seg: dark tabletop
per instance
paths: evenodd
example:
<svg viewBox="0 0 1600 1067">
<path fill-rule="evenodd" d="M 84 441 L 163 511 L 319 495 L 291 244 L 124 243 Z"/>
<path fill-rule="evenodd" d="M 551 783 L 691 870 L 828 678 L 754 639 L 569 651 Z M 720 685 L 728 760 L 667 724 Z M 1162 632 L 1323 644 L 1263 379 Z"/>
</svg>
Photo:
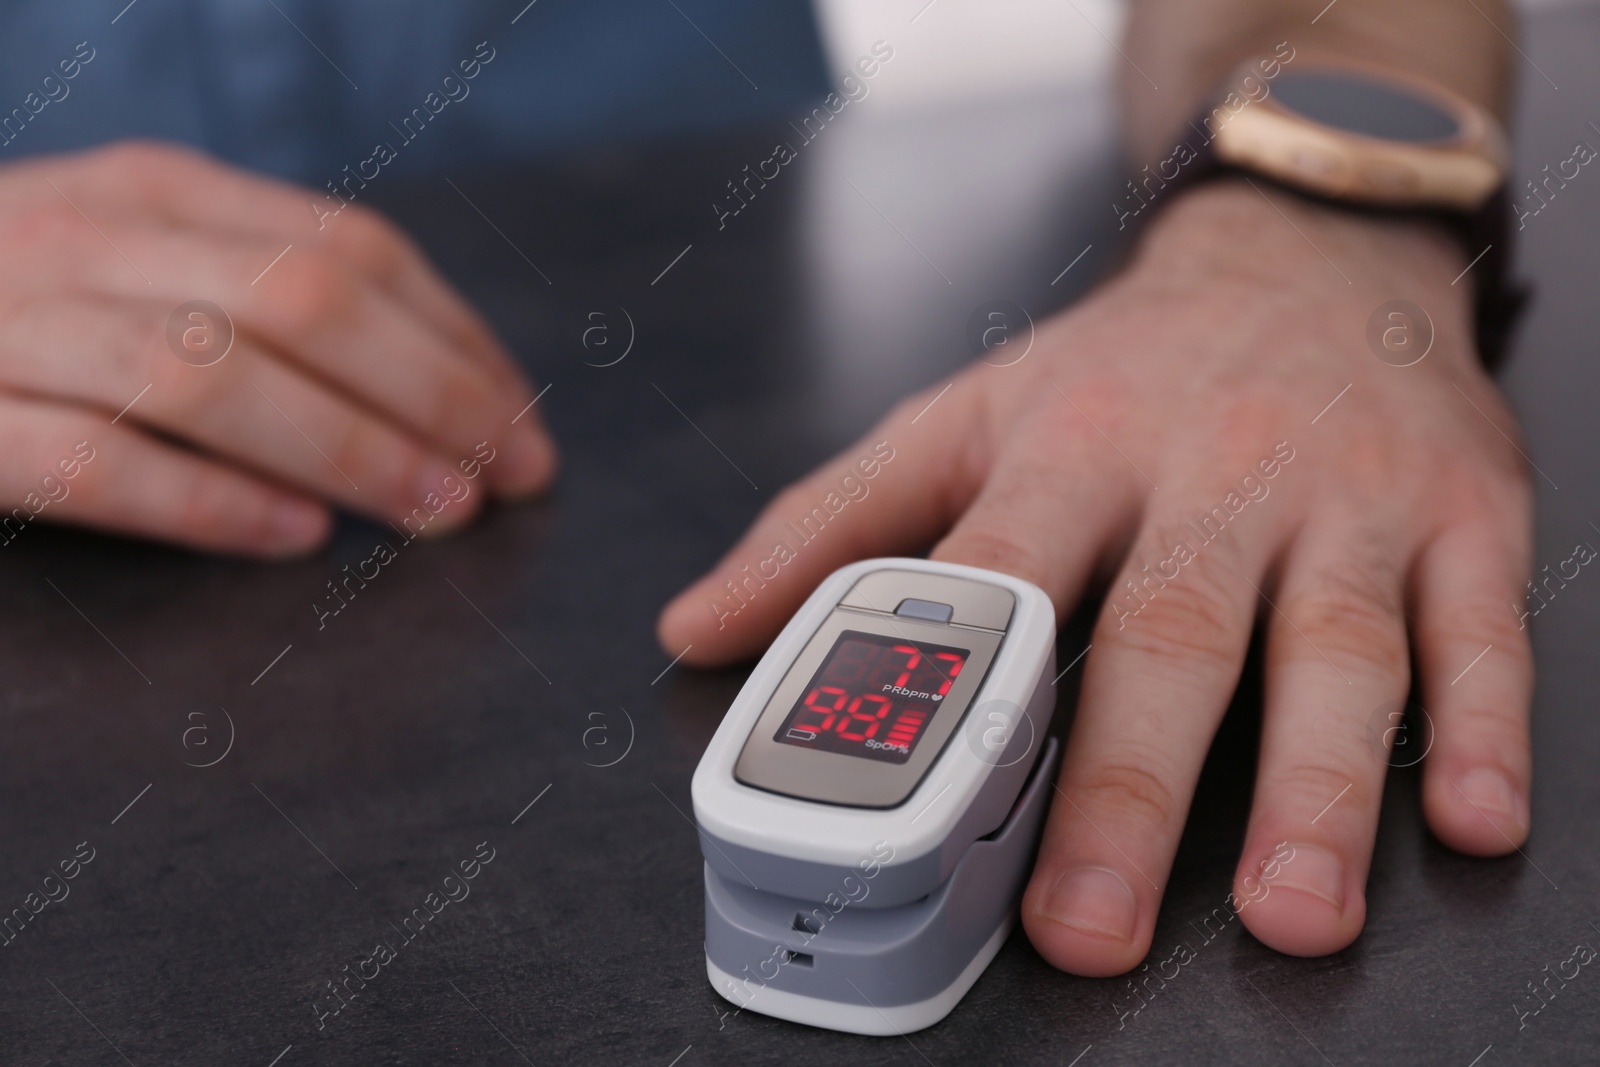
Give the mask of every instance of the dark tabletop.
<svg viewBox="0 0 1600 1067">
<path fill-rule="evenodd" d="M 3 551 L 0 915 L 22 907 L 64 860 L 76 873 L 0 952 L 0 1061 L 7 1064 L 672 1063 L 1129 1063 L 1589 1063 L 1600 1059 L 1600 977 L 1585 968 L 1519 1030 L 1527 990 L 1584 942 L 1600 946 L 1599 726 L 1591 707 L 1600 579 L 1583 572 L 1536 620 L 1534 836 L 1521 854 L 1487 862 L 1451 854 L 1424 828 L 1415 767 L 1390 773 L 1363 935 L 1344 953 L 1306 961 L 1272 953 L 1233 924 L 1122 1030 L 1112 1004 L 1123 983 L 1065 976 L 1044 964 L 1019 932 L 948 1020 L 909 1039 L 849 1037 L 728 1010 L 704 978 L 700 858 L 690 817 L 689 776 L 745 671 L 688 671 L 655 646 L 652 621 L 666 598 L 713 561 L 775 490 L 853 438 L 891 399 L 968 361 L 966 320 L 987 299 L 1010 299 L 1041 315 L 1079 295 L 1120 252 L 1109 205 L 1120 182 L 1104 119 L 1063 122 L 1104 102 L 1086 90 L 1073 107 L 969 108 L 818 146 L 720 231 L 709 205 L 745 165 L 766 158 L 780 129 L 573 158 L 519 173 L 465 173 L 373 190 L 490 317 L 548 391 L 538 404 L 565 449 L 560 486 L 543 502 L 498 509 L 458 538 L 408 545 L 320 629 L 312 604 L 392 530 L 346 520 L 328 552 L 294 565 L 259 566 L 32 525 Z M 1527 225 L 1520 256 L 1538 292 L 1505 376 L 1540 467 L 1538 566 L 1600 539 L 1595 280 L 1600 269 L 1600 173 L 1587 168 Z M 1218 736 L 1167 891 L 1154 943 L 1163 956 L 1227 895 L 1246 816 L 1260 703 L 1247 688 Z M 1519 166 L 1524 179 L 1600 139 L 1600 10 L 1540 15 L 1525 45 Z M 395 954 L 337 1016 L 330 989 L 383 941 Z M 442 904 L 446 874 L 484 855 L 464 899 Z M 397 929 L 429 901 L 438 912 L 414 941 Z M 1063 656 L 1083 648 L 1082 615 L 1062 631 Z M 1070 126 L 1075 148 L 1051 153 L 1050 131 Z M 1012 149 L 1045 144 L 1025 167 Z"/>
</svg>

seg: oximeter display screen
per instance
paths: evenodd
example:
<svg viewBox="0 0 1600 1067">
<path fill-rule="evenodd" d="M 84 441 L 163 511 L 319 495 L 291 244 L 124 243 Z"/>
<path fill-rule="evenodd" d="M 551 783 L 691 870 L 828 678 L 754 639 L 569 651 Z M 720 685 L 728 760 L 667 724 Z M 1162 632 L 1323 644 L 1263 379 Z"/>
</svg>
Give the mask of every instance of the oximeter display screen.
<svg viewBox="0 0 1600 1067">
<path fill-rule="evenodd" d="M 899 764 L 906 761 L 967 661 L 969 650 L 863 632 L 843 631 L 774 737 L 777 742 Z"/>
</svg>

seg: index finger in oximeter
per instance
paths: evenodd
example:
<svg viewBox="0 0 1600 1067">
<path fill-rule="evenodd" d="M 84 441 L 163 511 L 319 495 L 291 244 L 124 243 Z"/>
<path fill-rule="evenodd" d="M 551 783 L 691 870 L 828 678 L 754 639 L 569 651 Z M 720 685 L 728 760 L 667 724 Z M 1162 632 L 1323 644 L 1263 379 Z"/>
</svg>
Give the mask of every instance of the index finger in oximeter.
<svg viewBox="0 0 1600 1067">
<path fill-rule="evenodd" d="M 1044 738 L 1054 707 L 1054 610 L 1046 594 L 1030 583 L 992 571 L 921 560 L 893 559 L 860 562 L 834 573 L 806 602 L 764 655 L 722 722 L 694 776 L 693 799 L 706 864 L 707 970 L 719 992 L 743 1007 L 815 1025 L 866 1033 L 895 1033 L 932 1024 L 948 1012 L 977 978 L 1009 932 L 1042 812 L 1057 746 Z"/>
</svg>

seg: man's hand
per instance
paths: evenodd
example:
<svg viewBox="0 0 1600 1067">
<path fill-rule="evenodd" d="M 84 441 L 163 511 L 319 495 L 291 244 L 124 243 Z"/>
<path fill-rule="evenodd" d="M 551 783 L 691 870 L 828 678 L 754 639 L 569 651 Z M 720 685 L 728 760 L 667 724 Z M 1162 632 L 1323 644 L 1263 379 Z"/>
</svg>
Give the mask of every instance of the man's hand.
<svg viewBox="0 0 1600 1067">
<path fill-rule="evenodd" d="M 0 172 L 0 499 L 9 505 L 31 498 L 41 516 L 213 550 L 270 556 L 303 552 L 321 542 L 330 526 L 326 501 L 396 524 L 421 507 L 427 534 L 455 528 L 475 514 L 489 492 L 517 496 L 542 488 L 554 473 L 554 450 L 533 411 L 512 422 L 533 395 L 489 330 L 394 227 L 355 205 L 319 226 L 310 206 L 321 195 L 224 167 L 184 150 L 140 143 L 10 165 Z M 168 319 L 177 307 L 200 298 L 224 308 L 236 331 L 228 355 L 209 367 L 181 359 L 168 344 Z M 78 441 L 94 456 L 62 481 Z"/>
<path fill-rule="evenodd" d="M 1511 851 L 1528 834 L 1530 649 L 1517 615 L 1530 555 L 1530 493 L 1510 414 L 1475 359 L 1461 250 L 1425 225 L 1363 220 L 1230 178 L 1184 193 L 1153 224 L 1129 269 L 1039 331 L 1032 353 L 1014 366 L 973 365 L 931 408 L 938 386 L 903 402 L 858 445 L 780 495 L 726 559 L 666 608 L 658 627 L 664 648 L 696 664 L 721 664 L 758 652 L 824 575 L 854 558 L 913 552 L 940 537 L 932 557 L 1001 570 L 1036 582 L 1065 614 L 1105 568 L 1114 572 L 1085 663 L 1077 717 L 1022 917 L 1035 946 L 1055 965 L 1087 976 L 1123 973 L 1143 959 L 1203 758 L 1234 691 L 1255 623 L 1266 631 L 1266 705 L 1254 806 L 1235 880 L 1244 923 L 1266 944 L 1291 954 L 1326 954 L 1348 945 L 1364 923 L 1364 893 L 1385 773 L 1390 709 L 1406 699 L 1415 661 L 1436 737 L 1424 771 L 1424 804 L 1431 827 L 1451 847 L 1482 856 Z M 787 521 L 811 511 L 880 439 L 896 450 L 863 500 L 849 504 L 732 618 L 711 607 L 742 567 L 770 558 Z M 1426 358 L 1405 368 L 1378 360 L 1364 339 L 1372 311 L 1396 297 L 1422 305 L 1438 333 Z"/>
</svg>

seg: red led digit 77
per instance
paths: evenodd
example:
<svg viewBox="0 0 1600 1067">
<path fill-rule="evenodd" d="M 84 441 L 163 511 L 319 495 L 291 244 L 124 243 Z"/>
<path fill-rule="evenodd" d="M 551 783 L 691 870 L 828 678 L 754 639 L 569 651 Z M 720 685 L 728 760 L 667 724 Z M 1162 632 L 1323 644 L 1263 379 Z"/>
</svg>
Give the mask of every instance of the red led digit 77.
<svg viewBox="0 0 1600 1067">
<path fill-rule="evenodd" d="M 940 697 L 946 696 L 965 663 L 965 657 L 954 653 L 941 651 L 936 653 L 934 657 L 945 669 L 942 673 L 944 679 L 936 691 Z"/>
<path fill-rule="evenodd" d="M 893 684 L 897 687 L 906 687 L 911 677 L 911 673 L 916 667 L 922 658 L 919 650 L 911 646 L 902 644 L 893 646 L 892 651 L 907 656 L 907 661 L 902 672 Z"/>
</svg>

